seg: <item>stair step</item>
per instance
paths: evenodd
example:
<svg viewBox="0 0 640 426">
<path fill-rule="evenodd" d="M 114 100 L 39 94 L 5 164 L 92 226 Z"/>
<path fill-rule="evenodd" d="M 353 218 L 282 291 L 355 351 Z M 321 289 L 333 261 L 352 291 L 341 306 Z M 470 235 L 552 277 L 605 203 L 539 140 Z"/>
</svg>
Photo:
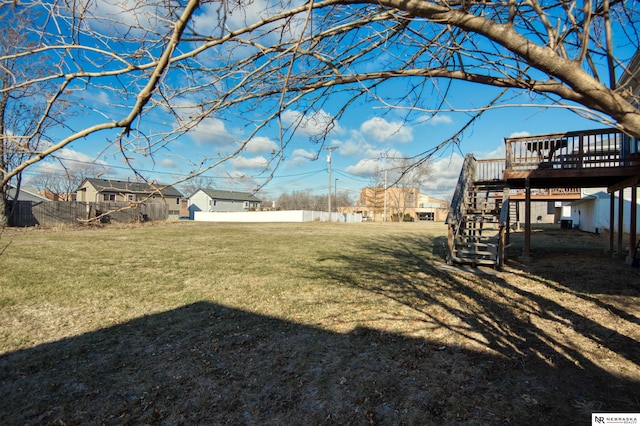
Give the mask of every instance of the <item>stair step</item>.
<svg viewBox="0 0 640 426">
<path fill-rule="evenodd" d="M 488 242 L 481 242 L 465 241 L 455 242 L 455 247 L 460 247 L 480 249 L 486 249 L 488 248 L 497 249 L 497 245 L 496 243 Z"/>
<path fill-rule="evenodd" d="M 497 254 L 497 248 L 494 250 L 472 250 L 460 249 L 454 248 L 454 253 L 455 253 L 459 254 L 457 255 L 470 256 L 490 257 L 494 258 Z"/>
<path fill-rule="evenodd" d="M 484 222 L 488 222 L 499 221 L 499 217 L 492 215 L 488 214 L 476 213 L 467 213 L 465 214 L 464 215 L 465 219 L 469 221 L 480 222 L 480 221 Z"/>
<path fill-rule="evenodd" d="M 453 235 L 451 261 L 458 263 L 469 263 L 475 265 L 497 266 L 499 253 L 499 243 L 498 238 L 501 209 L 504 196 L 505 182 L 496 180 L 487 180 L 480 182 L 476 182 L 464 193 L 462 202 L 456 216 L 458 223 L 454 224 L 455 234 Z"/>
<path fill-rule="evenodd" d="M 459 235 L 456 239 L 455 243 L 462 243 L 466 242 L 470 243 L 474 242 L 486 244 L 491 244 L 496 245 L 498 242 L 498 236 L 474 235 L 469 235 L 463 236 Z"/>
<path fill-rule="evenodd" d="M 500 211 L 500 209 L 493 206 L 489 207 L 491 208 L 472 206 L 468 206 L 464 211 L 465 213 L 470 214 L 478 214 L 495 215 L 499 215 Z"/>
<path fill-rule="evenodd" d="M 494 231 L 499 231 L 499 227 L 492 227 L 486 226 L 482 228 L 479 227 L 461 226 L 458 231 L 464 234 L 466 233 L 469 234 L 471 233 L 476 234 L 484 232 L 489 233 L 487 232 Z"/>
<path fill-rule="evenodd" d="M 476 265 L 488 266 L 495 267 L 497 263 L 495 260 L 481 259 L 472 259 L 454 256 L 452 256 L 449 260 L 456 263 L 463 264 L 467 263 L 466 264 L 470 263 Z"/>
</svg>

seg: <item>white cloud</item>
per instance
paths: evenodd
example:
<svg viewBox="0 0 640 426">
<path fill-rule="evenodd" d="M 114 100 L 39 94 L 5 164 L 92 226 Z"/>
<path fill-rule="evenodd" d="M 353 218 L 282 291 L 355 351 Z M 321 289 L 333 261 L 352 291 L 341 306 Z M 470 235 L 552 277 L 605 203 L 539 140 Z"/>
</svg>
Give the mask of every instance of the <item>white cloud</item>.
<svg viewBox="0 0 640 426">
<path fill-rule="evenodd" d="M 164 167 L 171 168 L 177 168 L 178 166 L 177 162 L 174 160 L 169 158 L 165 158 L 161 160 L 159 164 Z"/>
<path fill-rule="evenodd" d="M 107 106 L 111 104 L 109 95 L 106 91 L 102 90 L 96 91 L 88 90 L 84 90 L 80 92 L 80 99 L 84 101 L 90 101 L 94 108 L 98 108 L 98 106 Z"/>
<path fill-rule="evenodd" d="M 265 152 L 273 152 L 278 150 L 279 148 L 277 144 L 268 137 L 255 137 L 248 141 L 244 149 L 248 152 L 254 154 Z"/>
<path fill-rule="evenodd" d="M 435 126 L 441 124 L 449 124 L 453 123 L 453 119 L 450 116 L 441 114 L 436 115 L 428 118 L 426 121 L 427 124 Z"/>
<path fill-rule="evenodd" d="M 348 166 L 345 170 L 347 173 L 352 174 L 357 176 L 370 177 L 379 172 L 382 168 L 380 160 L 370 159 L 362 159 L 356 165 Z"/>
<path fill-rule="evenodd" d="M 356 130 L 350 130 L 348 139 L 342 140 L 333 140 L 332 143 L 339 147 L 338 154 L 345 156 L 349 156 L 353 155 L 362 156 L 375 148 L 369 143 L 366 140 L 360 132 Z"/>
<path fill-rule="evenodd" d="M 428 195 L 440 199 L 447 200 L 453 195 L 464 160 L 463 157 L 457 154 L 452 154 L 451 156 L 433 161 L 431 164 L 431 173 L 424 186 L 424 192 Z"/>
<path fill-rule="evenodd" d="M 92 171 L 95 175 L 102 174 L 108 174 L 112 171 L 106 162 L 97 160 L 93 157 L 69 148 L 63 148 L 49 157 L 53 160 L 55 156 L 55 161 L 46 161 L 38 163 L 36 170 L 42 172 L 61 173 L 65 173 L 65 169 L 72 170 L 82 169 Z"/>
<path fill-rule="evenodd" d="M 177 116 L 175 124 L 176 129 L 188 131 L 188 134 L 197 145 L 211 145 L 215 147 L 225 147 L 237 141 L 232 132 L 227 129 L 224 121 L 215 117 L 206 117 L 201 120 L 198 120 L 202 113 L 198 106 L 199 102 L 193 98 L 187 97 L 172 100 L 172 112 Z"/>
<path fill-rule="evenodd" d="M 212 145 L 218 147 L 227 146 L 233 143 L 235 139 L 226 128 L 224 122 L 216 118 L 210 117 L 202 120 L 193 128 L 189 132 L 193 140 L 199 145 Z"/>
<path fill-rule="evenodd" d="M 268 161 L 265 157 L 261 156 L 249 158 L 242 156 L 237 156 L 229 160 L 230 163 L 233 167 L 241 169 L 265 169 L 268 165 Z"/>
<path fill-rule="evenodd" d="M 474 155 L 478 159 L 501 159 L 506 158 L 505 149 L 505 145 L 503 144 L 491 151 L 482 153 L 478 153 Z"/>
<path fill-rule="evenodd" d="M 360 130 L 367 137 L 369 137 L 378 142 L 410 142 L 413 138 L 412 129 L 408 127 L 402 122 L 394 121 L 390 122 L 383 118 L 379 117 L 375 117 L 362 123 Z"/>
<path fill-rule="evenodd" d="M 221 2 L 214 2 L 202 4 L 193 18 L 194 26 L 197 33 L 208 35 L 219 36 L 230 31 L 237 31 L 270 18 L 288 9 L 294 8 L 304 3 L 304 0 L 295 0 L 288 2 L 283 2 L 276 0 L 254 0 L 246 2 L 227 2 L 223 4 L 227 7 L 221 7 Z M 254 42 L 266 45 L 299 39 L 304 27 L 306 14 L 299 14 L 286 20 L 276 21 L 264 24 L 251 32 L 251 37 Z M 247 56 L 256 49 L 243 44 L 237 44 L 232 51 L 225 50 L 225 53 L 239 59 Z"/>
<path fill-rule="evenodd" d="M 225 3 L 226 8 L 222 7 L 220 3 L 206 3 L 201 6 L 193 19 L 194 24 L 197 32 L 203 34 L 209 33 L 210 34 L 215 33 L 223 24 L 231 30 L 237 30 L 245 27 L 250 24 L 258 22 L 269 16 L 268 10 L 269 10 L 268 1 L 264 0 L 255 0 L 250 2 Z"/>
<path fill-rule="evenodd" d="M 331 115 L 322 110 L 316 112 L 312 114 L 305 115 L 299 111 L 287 110 L 282 114 L 283 123 L 287 126 L 291 126 L 297 136 L 316 137 L 320 137 L 324 135 L 335 134 L 341 134 L 345 132 L 340 126 L 336 119 Z"/>
<path fill-rule="evenodd" d="M 104 34 L 124 36 L 137 35 L 141 30 L 152 31 L 162 34 L 170 29 L 170 23 L 164 18 L 169 15 L 168 11 L 161 2 L 141 2 L 137 0 L 84 0 L 85 7 L 76 9 L 83 11 L 84 17 L 92 29 L 98 30 Z"/>
<path fill-rule="evenodd" d="M 339 149 L 339 154 L 346 156 L 354 155 L 358 155 L 371 150 L 373 147 L 369 144 L 363 141 L 357 141 L 353 139 L 346 140 L 348 141 L 338 143 Z"/>
<path fill-rule="evenodd" d="M 307 163 L 310 161 L 314 161 L 318 159 L 318 154 L 315 152 L 308 151 L 304 149 L 295 149 L 287 160 L 286 164 L 289 166 L 296 166 Z"/>
</svg>

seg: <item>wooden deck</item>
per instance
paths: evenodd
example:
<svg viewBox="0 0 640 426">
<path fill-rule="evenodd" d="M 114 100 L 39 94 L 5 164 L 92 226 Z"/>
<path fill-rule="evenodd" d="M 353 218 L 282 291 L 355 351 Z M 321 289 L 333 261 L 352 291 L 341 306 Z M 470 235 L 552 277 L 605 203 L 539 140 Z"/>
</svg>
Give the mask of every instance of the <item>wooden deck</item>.
<svg viewBox="0 0 640 426">
<path fill-rule="evenodd" d="M 640 176 L 640 156 L 638 142 L 627 137 L 622 133 L 613 129 L 601 129 L 576 132 L 571 132 L 505 139 L 506 156 L 503 177 L 510 188 L 524 188 L 528 184 L 531 188 L 594 187 L 606 187 L 613 190 L 621 186 L 631 186 L 637 184 Z"/>
<path fill-rule="evenodd" d="M 636 247 L 636 236 L 637 188 L 640 184 L 640 140 L 633 139 L 614 129 L 590 130 L 512 138 L 505 138 L 505 159 L 477 160 L 471 156 L 467 171 L 464 166 L 453 200 L 448 224 L 458 220 L 456 206 L 462 198 L 460 182 L 471 181 L 464 188 L 475 186 L 490 188 L 495 192 L 508 189 L 510 199 L 514 201 L 524 201 L 528 207 L 532 201 L 568 201 L 580 199 L 581 188 L 604 188 L 611 194 L 610 215 L 610 230 L 617 229 L 617 254 L 623 251 L 623 203 L 622 190 L 632 187 L 632 194 L 630 218 L 629 247 Z M 525 225 L 525 257 L 529 257 L 530 227 L 530 217 Z M 610 251 L 614 252 L 614 232 L 610 232 Z M 617 219 L 614 215 L 614 199 L 617 199 Z"/>
</svg>

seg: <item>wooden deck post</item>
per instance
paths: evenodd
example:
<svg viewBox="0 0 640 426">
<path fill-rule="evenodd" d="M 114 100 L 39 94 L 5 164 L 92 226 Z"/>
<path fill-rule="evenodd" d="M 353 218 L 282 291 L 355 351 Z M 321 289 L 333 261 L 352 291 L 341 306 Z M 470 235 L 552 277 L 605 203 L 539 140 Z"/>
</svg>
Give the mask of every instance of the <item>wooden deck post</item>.
<svg viewBox="0 0 640 426">
<path fill-rule="evenodd" d="M 528 261 L 530 260 L 530 251 L 531 229 L 531 189 L 528 177 L 525 181 L 525 226 L 524 245 L 524 249 L 523 260 Z"/>
<path fill-rule="evenodd" d="M 448 226 L 448 243 L 447 247 L 448 253 L 447 261 L 448 265 L 453 263 L 454 252 L 454 248 L 455 244 L 453 240 L 454 236 L 453 229 L 453 225 L 450 223 Z"/>
<path fill-rule="evenodd" d="M 509 200 L 509 204 L 507 217 L 506 228 L 505 242 L 505 247 L 510 244 L 510 233 L 511 219 L 510 215 L 511 209 L 510 205 L 513 201 Z M 506 187 L 503 191 L 503 199 L 505 199 L 510 196 L 510 189 Z"/>
<path fill-rule="evenodd" d="M 624 224 L 624 214 L 623 216 L 624 208 L 624 188 L 619 189 L 618 208 L 618 222 L 617 249 L 618 257 L 623 256 L 623 246 Z"/>
<path fill-rule="evenodd" d="M 610 204 L 609 227 L 609 255 L 614 257 L 614 241 L 615 219 L 615 191 L 610 191 Z"/>
<path fill-rule="evenodd" d="M 506 237 L 505 237 L 508 232 L 508 226 L 502 225 L 499 229 L 499 239 L 500 239 L 498 247 L 499 247 L 498 259 L 497 260 L 497 266 L 496 264 L 498 270 L 502 270 L 505 262 L 505 257 Z"/>
</svg>

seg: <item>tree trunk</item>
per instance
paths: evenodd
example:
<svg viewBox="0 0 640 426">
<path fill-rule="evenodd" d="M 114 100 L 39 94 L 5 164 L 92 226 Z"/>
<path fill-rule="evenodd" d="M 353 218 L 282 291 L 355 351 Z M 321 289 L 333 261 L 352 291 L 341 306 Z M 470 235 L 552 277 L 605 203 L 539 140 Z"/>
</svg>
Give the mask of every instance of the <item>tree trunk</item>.
<svg viewBox="0 0 640 426">
<path fill-rule="evenodd" d="M 4 188 L 1 190 L 0 197 L 0 230 L 8 226 L 9 225 L 8 216 L 8 206 L 6 202 L 6 194 Z"/>
</svg>

